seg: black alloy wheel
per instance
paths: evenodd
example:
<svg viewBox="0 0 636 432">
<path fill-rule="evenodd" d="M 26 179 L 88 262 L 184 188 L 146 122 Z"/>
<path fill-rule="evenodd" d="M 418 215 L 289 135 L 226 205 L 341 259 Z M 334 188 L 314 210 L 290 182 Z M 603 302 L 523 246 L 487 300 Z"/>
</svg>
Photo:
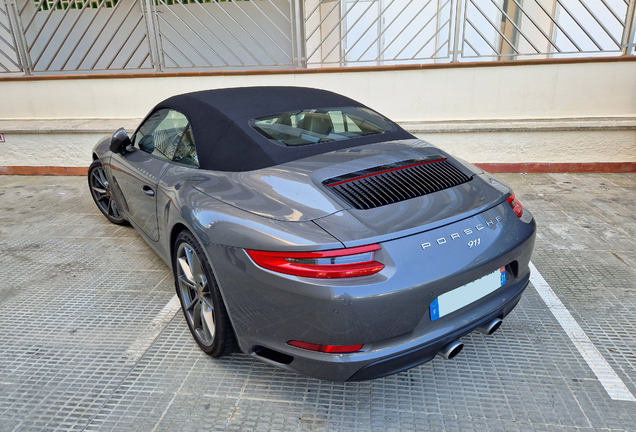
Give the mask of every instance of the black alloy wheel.
<svg viewBox="0 0 636 432">
<path fill-rule="evenodd" d="M 205 253 L 199 243 L 189 231 L 182 231 L 177 237 L 174 245 L 173 266 L 176 290 L 181 302 L 182 309 L 190 330 L 199 347 L 207 354 L 213 357 L 221 357 L 234 351 L 236 347 L 236 339 L 216 281 Z"/>
<path fill-rule="evenodd" d="M 111 187 L 105 174 L 103 166 L 99 160 L 95 160 L 89 167 L 88 176 L 88 182 L 91 194 L 97 206 L 104 216 L 111 222 L 115 224 L 125 224 L 127 221 L 119 212 L 117 205 L 113 197 Z"/>
</svg>

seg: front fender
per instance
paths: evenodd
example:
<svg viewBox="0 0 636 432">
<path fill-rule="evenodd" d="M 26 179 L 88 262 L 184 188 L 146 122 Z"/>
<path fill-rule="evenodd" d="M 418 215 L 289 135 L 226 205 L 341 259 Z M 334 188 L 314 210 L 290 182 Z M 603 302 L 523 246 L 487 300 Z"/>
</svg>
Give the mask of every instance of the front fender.
<svg viewBox="0 0 636 432">
<path fill-rule="evenodd" d="M 110 147 L 111 136 L 105 136 L 99 140 L 95 145 L 92 150 L 93 154 L 97 156 L 101 160 L 111 155 Z"/>
</svg>

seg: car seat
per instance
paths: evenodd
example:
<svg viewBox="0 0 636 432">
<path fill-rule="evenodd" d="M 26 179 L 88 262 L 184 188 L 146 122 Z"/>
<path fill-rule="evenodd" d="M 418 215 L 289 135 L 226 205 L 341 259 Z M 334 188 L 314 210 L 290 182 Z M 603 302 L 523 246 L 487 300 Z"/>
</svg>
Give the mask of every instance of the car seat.
<svg viewBox="0 0 636 432">
<path fill-rule="evenodd" d="M 330 118 L 327 114 L 306 113 L 301 121 L 299 122 L 298 127 L 299 127 L 308 131 L 317 133 L 323 135 L 329 135 L 333 130 L 333 125 Z"/>
<path fill-rule="evenodd" d="M 155 140 L 153 136 L 154 135 L 145 135 L 139 142 L 139 148 L 144 151 L 151 154 L 155 149 Z"/>
</svg>

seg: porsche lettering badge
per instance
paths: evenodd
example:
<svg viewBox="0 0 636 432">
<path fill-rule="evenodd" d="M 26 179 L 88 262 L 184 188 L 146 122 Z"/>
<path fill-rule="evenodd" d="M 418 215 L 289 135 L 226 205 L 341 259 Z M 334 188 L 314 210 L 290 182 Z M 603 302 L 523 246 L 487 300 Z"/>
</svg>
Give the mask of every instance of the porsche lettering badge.
<svg viewBox="0 0 636 432">
<path fill-rule="evenodd" d="M 478 224 L 474 227 L 467 228 L 459 232 L 452 233 L 449 237 L 448 241 L 446 237 L 437 238 L 434 242 L 426 242 L 421 244 L 422 249 L 426 249 L 430 247 L 435 243 L 442 245 L 454 240 L 460 239 L 463 236 L 459 233 L 464 233 L 464 236 L 469 236 L 478 232 L 489 226 L 494 225 L 495 222 L 500 222 L 502 218 L 501 216 L 496 216 L 494 221 L 492 220 L 485 221 L 484 224 Z M 475 246 L 478 244 L 472 241 L 468 243 L 469 248 Z"/>
</svg>

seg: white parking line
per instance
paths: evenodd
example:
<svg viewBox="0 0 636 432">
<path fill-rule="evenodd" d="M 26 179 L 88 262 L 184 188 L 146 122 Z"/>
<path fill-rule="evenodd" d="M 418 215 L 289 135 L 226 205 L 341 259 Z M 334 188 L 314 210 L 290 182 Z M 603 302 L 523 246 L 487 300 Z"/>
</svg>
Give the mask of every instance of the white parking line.
<svg viewBox="0 0 636 432">
<path fill-rule="evenodd" d="M 597 377 L 600 382 L 607 392 L 611 399 L 625 401 L 636 401 L 636 399 L 591 341 L 536 268 L 532 262 L 529 264 L 531 272 L 530 280 L 534 287 L 562 327 L 568 336 Z"/>
<path fill-rule="evenodd" d="M 141 331 L 131 345 L 124 354 L 123 357 L 127 363 L 136 363 L 150 347 L 154 341 L 164 328 L 180 309 L 180 302 L 176 293 L 171 299 L 153 319 L 149 326 Z"/>
</svg>

